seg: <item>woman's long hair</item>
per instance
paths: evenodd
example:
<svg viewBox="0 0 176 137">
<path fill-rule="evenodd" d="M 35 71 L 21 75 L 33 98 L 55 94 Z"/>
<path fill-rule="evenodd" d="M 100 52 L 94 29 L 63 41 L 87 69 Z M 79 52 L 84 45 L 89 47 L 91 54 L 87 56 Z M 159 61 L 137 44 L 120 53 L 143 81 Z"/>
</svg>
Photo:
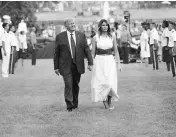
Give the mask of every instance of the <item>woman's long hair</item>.
<svg viewBox="0 0 176 137">
<path fill-rule="evenodd" d="M 104 22 L 106 23 L 108 27 L 107 34 L 109 37 L 112 37 L 110 26 L 108 23 L 108 21 L 104 19 L 103 19 L 99 22 L 98 27 L 98 31 L 100 36 L 101 36 L 103 32 L 102 33 L 102 28 L 101 27 Z"/>
</svg>

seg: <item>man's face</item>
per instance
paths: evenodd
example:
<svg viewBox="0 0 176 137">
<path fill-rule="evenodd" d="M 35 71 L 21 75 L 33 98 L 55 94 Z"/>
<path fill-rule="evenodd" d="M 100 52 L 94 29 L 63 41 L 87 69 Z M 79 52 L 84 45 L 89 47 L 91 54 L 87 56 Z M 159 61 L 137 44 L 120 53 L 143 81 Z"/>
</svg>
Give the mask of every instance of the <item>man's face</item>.
<svg viewBox="0 0 176 137">
<path fill-rule="evenodd" d="M 15 32 L 13 31 L 15 31 L 15 27 L 13 26 L 12 25 L 11 31 Z"/>
<path fill-rule="evenodd" d="M 163 22 L 162 24 L 162 28 L 165 28 L 165 26 Z"/>
<path fill-rule="evenodd" d="M 153 28 L 153 24 L 150 24 L 150 30 L 154 29 Z"/>
<path fill-rule="evenodd" d="M 169 23 L 169 27 L 168 28 L 170 32 L 173 28 L 173 25 Z"/>
<path fill-rule="evenodd" d="M 7 24 L 5 28 L 6 31 L 10 30 L 9 29 L 9 24 Z"/>
<path fill-rule="evenodd" d="M 33 30 L 34 33 L 36 30 L 36 28 L 35 27 L 32 28 Z"/>
<path fill-rule="evenodd" d="M 126 26 L 124 24 L 123 26 L 123 30 L 127 30 Z"/>
<path fill-rule="evenodd" d="M 76 30 L 75 21 L 73 20 L 69 20 L 65 25 L 67 29 L 67 30 L 72 32 Z"/>
</svg>

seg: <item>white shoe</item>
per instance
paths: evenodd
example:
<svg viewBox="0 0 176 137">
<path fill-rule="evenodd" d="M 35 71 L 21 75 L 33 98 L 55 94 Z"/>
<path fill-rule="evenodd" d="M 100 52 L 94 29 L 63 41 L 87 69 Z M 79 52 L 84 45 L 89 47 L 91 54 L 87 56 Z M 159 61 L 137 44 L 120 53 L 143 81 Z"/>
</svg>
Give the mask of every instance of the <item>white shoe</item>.
<svg viewBox="0 0 176 137">
<path fill-rule="evenodd" d="M 115 107 L 111 105 L 109 107 L 110 110 L 113 110 Z"/>
</svg>

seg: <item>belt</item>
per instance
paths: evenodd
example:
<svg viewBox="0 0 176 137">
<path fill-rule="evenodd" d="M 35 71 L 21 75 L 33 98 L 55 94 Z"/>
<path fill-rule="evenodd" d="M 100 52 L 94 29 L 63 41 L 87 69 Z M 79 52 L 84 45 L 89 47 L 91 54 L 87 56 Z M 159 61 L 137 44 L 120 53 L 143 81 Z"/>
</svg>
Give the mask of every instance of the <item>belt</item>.
<svg viewBox="0 0 176 137">
<path fill-rule="evenodd" d="M 110 49 L 96 49 L 96 55 L 103 55 L 101 56 L 113 55 L 113 49 L 112 48 Z"/>
</svg>

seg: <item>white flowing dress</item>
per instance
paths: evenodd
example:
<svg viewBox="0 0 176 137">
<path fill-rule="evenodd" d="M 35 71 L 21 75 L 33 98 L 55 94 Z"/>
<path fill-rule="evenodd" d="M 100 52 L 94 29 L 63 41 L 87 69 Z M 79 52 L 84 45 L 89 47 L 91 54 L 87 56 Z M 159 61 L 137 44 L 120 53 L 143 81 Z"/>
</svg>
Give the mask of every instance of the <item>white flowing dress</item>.
<svg viewBox="0 0 176 137">
<path fill-rule="evenodd" d="M 104 55 L 106 56 L 100 55 L 96 55 L 94 61 L 94 65 L 92 75 L 91 86 L 92 102 L 105 101 L 107 98 L 108 93 L 109 95 L 111 88 L 113 92 L 111 94 L 113 100 L 116 101 L 117 101 L 119 97 L 117 93 L 118 87 L 118 79 L 117 68 L 114 56 L 112 55 Z M 113 48 L 113 39 L 109 37 L 104 37 L 96 35 L 94 38 L 96 40 L 98 49 L 108 49 Z"/>
<path fill-rule="evenodd" d="M 141 50 L 140 54 L 142 58 L 146 58 L 150 57 L 150 47 L 148 43 L 148 36 L 147 31 L 143 31 L 140 38 L 140 42 Z"/>
</svg>

